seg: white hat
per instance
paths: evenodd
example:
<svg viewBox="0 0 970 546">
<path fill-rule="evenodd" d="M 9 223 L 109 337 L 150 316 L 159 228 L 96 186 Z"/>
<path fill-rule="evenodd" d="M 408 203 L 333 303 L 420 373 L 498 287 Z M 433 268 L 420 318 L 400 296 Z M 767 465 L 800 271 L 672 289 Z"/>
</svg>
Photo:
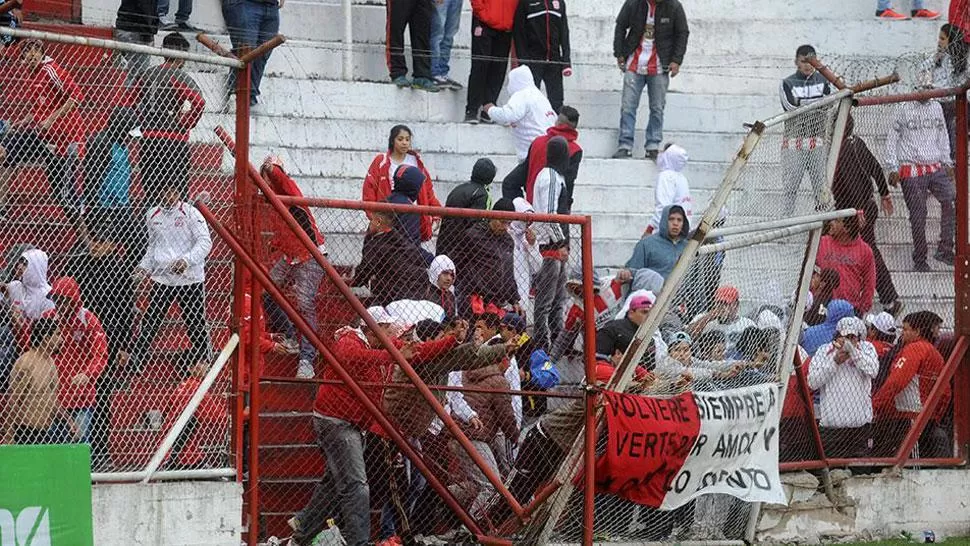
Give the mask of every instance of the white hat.
<svg viewBox="0 0 970 546">
<path fill-rule="evenodd" d="M 866 323 L 871 325 L 884 334 L 892 336 L 896 335 L 898 330 L 895 319 L 892 315 L 885 311 L 874 315 L 870 314 L 865 317 Z"/>
<path fill-rule="evenodd" d="M 866 337 L 866 328 L 865 324 L 861 319 L 853 316 L 840 319 L 837 324 L 837 332 L 842 335 L 855 335 L 864 340 Z"/>
<path fill-rule="evenodd" d="M 384 309 L 384 307 L 378 306 L 374 306 L 367 309 L 367 311 L 375 322 L 379 324 L 391 324 L 395 322 L 395 318 Z"/>
</svg>

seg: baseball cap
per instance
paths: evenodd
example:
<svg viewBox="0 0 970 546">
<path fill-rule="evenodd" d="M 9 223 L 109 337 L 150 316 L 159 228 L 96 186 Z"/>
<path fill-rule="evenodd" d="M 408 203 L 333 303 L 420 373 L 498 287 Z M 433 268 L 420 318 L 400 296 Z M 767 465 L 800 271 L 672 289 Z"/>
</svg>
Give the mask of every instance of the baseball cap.
<svg viewBox="0 0 970 546">
<path fill-rule="evenodd" d="M 522 317 L 515 313 L 506 313 L 501 322 L 502 325 L 518 333 L 524 332 L 526 328 L 526 322 Z"/>
<path fill-rule="evenodd" d="M 871 325 L 883 334 L 895 336 L 897 333 L 897 329 L 896 322 L 893 316 L 887 312 L 881 312 L 874 315 L 872 314 L 866 315 L 865 322 Z"/>
<path fill-rule="evenodd" d="M 383 308 L 385 307 L 377 306 L 372 306 L 366 310 L 377 324 L 392 324 L 396 322 L 396 319 Z"/>
<path fill-rule="evenodd" d="M 736 303 L 739 299 L 739 293 L 738 289 L 730 285 L 724 285 L 717 288 L 714 297 L 715 301 L 729 303 Z"/>
<path fill-rule="evenodd" d="M 853 316 L 840 319 L 837 324 L 837 332 L 841 335 L 855 335 L 864 340 L 866 336 L 866 327 L 864 322 L 858 318 Z"/>
<path fill-rule="evenodd" d="M 655 302 L 655 296 L 650 292 L 637 295 L 631 298 L 629 306 L 630 311 L 631 310 L 651 309 Z"/>
</svg>

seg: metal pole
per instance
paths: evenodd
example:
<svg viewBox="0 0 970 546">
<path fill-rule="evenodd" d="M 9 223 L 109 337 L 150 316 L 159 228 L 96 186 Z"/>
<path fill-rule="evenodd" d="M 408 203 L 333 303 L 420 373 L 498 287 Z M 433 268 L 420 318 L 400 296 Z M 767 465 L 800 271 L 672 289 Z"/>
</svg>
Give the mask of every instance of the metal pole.
<svg viewBox="0 0 970 546">
<path fill-rule="evenodd" d="M 697 229 L 668 277 L 648 317 L 639 328 L 607 386 L 608 390 L 622 392 L 628 385 L 639 362 L 647 348 L 649 339 L 657 328 L 696 255 L 698 249 L 719 216 L 720 211 L 741 175 L 744 167 L 759 142 L 766 127 L 762 122 L 755 122 L 744 141 L 701 220 Z M 563 484 L 546 502 L 549 507 L 542 517 L 534 517 L 526 530 L 529 544 L 546 544 L 572 492 L 572 485 L 569 478 L 570 470 L 578 464 L 583 451 L 583 445 L 578 436 L 556 475 L 556 480 Z M 603 412 L 597 410 L 596 419 L 597 424 Z"/>
<path fill-rule="evenodd" d="M 190 419 L 194 414 L 202 400 L 208 392 L 239 343 L 238 335 L 232 334 L 227 343 L 187 404 L 167 434 L 144 470 L 145 477 L 140 481 L 145 484 L 151 479 L 184 429 Z"/>
<path fill-rule="evenodd" d="M 838 210 L 795 217 L 719 228 L 716 228 L 707 234 L 707 239 L 711 239 L 728 236 L 788 227 L 797 226 L 814 222 L 822 222 L 851 216 L 855 216 L 859 212 L 854 209 L 842 209 Z"/>
<path fill-rule="evenodd" d="M 905 102 L 925 101 L 936 98 L 951 98 L 966 93 L 967 87 L 953 87 L 955 88 L 932 89 L 909 93 L 892 95 L 856 98 L 854 102 L 856 106 L 873 106 L 893 104 Z"/>
<path fill-rule="evenodd" d="M 593 278 L 592 233 L 591 219 L 587 216 L 587 222 L 581 226 L 582 251 L 584 318 L 584 359 L 587 390 L 585 392 L 585 435 L 584 468 L 583 545 L 592 546 L 594 529 L 595 465 L 597 429 L 596 422 L 596 393 L 590 388 L 596 384 L 596 373 L 595 340 L 596 334 Z"/>
<path fill-rule="evenodd" d="M 143 45 L 120 42 L 113 40 L 62 34 L 44 31 L 23 29 L 14 29 L 6 27 L 0 27 L 0 35 L 7 35 L 22 39 L 38 39 L 44 41 L 73 45 L 80 45 L 98 48 L 140 53 L 149 55 L 224 66 L 232 68 L 241 68 L 244 64 L 237 59 L 166 49 Z"/>
<path fill-rule="evenodd" d="M 253 276 L 278 304 L 300 333 L 306 337 L 367 411 L 391 438 L 402 452 L 426 478 L 429 484 L 442 498 L 466 527 L 476 535 L 482 535 L 481 529 L 449 491 L 431 471 L 422 458 L 411 446 L 385 415 L 367 395 L 363 389 L 346 370 L 341 363 L 272 281 L 263 267 L 255 261 L 230 232 L 220 224 L 209 209 L 202 203 L 196 205 L 214 231 L 225 240 L 237 257 L 242 260 Z"/>
<path fill-rule="evenodd" d="M 198 480 L 232 478 L 236 475 L 236 469 L 230 468 L 157 471 L 152 477 L 153 481 Z M 98 483 L 141 482 L 146 476 L 145 470 L 136 472 L 102 473 L 91 473 L 91 482 Z"/>
<path fill-rule="evenodd" d="M 821 230 L 824 225 L 820 222 L 811 223 L 799 226 L 794 226 L 786 228 L 744 236 L 728 241 L 720 243 L 704 245 L 697 252 L 698 256 L 715 253 L 772 241 L 789 237 L 808 231 L 817 230 Z"/>
<path fill-rule="evenodd" d="M 842 99 L 839 104 L 836 116 L 835 124 L 829 137 L 829 148 L 826 169 L 826 183 L 822 191 L 823 195 L 816 196 L 818 200 L 818 204 L 827 208 L 832 205 L 832 194 L 831 190 L 838 163 L 840 152 L 844 139 L 844 135 L 849 114 L 852 107 L 852 99 L 851 96 Z"/>
<path fill-rule="evenodd" d="M 825 97 L 817 101 L 777 115 L 767 119 L 760 123 L 767 129 L 795 117 L 801 116 L 806 112 L 826 107 L 831 104 L 842 100 L 843 98 L 852 96 L 852 90 L 845 89 Z"/>
<path fill-rule="evenodd" d="M 967 93 L 960 93 L 956 98 L 956 125 L 955 176 L 956 196 L 955 207 L 956 211 L 955 264 L 954 276 L 955 290 L 955 331 L 958 335 L 970 336 L 970 185 L 968 179 L 968 106 Z M 966 458 L 970 449 L 970 388 L 970 363 L 966 362 L 958 368 L 954 383 L 954 419 L 957 454 Z"/>
<path fill-rule="evenodd" d="M 805 60 L 812 66 L 827 80 L 838 89 L 841 90 L 846 88 L 844 80 L 823 63 L 815 56 L 810 56 Z"/>
<path fill-rule="evenodd" d="M 258 186 L 262 193 L 319 265 L 323 268 L 327 276 L 358 315 L 376 335 L 385 349 L 393 358 L 449 431 L 495 489 L 509 505 L 514 513 L 521 518 L 523 512 L 522 507 L 504 484 L 501 477 L 483 458 L 452 417 L 442 406 L 394 344 L 389 336 L 377 324 L 338 273 L 297 222 L 278 196 L 255 169 L 250 166 L 249 179 Z M 224 141 L 230 138 L 226 132 L 219 127 L 216 131 Z"/>
<path fill-rule="evenodd" d="M 353 4 L 352 0 L 343 0 L 342 5 L 344 29 L 343 40 L 342 75 L 344 81 L 353 81 L 354 62 L 353 49 L 354 45 L 353 40 Z"/>
</svg>

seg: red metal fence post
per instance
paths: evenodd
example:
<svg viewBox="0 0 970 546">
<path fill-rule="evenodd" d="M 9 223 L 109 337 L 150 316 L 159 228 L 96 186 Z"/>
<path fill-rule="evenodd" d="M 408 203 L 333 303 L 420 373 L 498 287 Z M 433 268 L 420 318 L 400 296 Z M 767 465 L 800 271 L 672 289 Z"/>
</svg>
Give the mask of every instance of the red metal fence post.
<svg viewBox="0 0 970 546">
<path fill-rule="evenodd" d="M 955 290 L 955 335 L 965 337 L 970 336 L 970 182 L 970 160 L 968 160 L 968 103 L 965 91 L 956 96 L 956 146 L 955 163 L 956 209 L 955 268 L 954 274 Z M 953 386 L 954 433 L 959 457 L 966 459 L 970 456 L 970 355 L 958 367 Z"/>
<path fill-rule="evenodd" d="M 594 294 L 593 280 L 592 235 L 591 217 L 587 216 L 582 226 L 582 251 L 584 318 L 584 357 L 586 381 L 587 386 L 585 402 L 584 505 L 583 545 L 592 546 L 594 526 L 595 464 L 597 431 L 596 422 L 596 392 L 590 388 L 596 385 L 595 368 L 596 364 L 595 349 L 596 338 Z"/>
</svg>

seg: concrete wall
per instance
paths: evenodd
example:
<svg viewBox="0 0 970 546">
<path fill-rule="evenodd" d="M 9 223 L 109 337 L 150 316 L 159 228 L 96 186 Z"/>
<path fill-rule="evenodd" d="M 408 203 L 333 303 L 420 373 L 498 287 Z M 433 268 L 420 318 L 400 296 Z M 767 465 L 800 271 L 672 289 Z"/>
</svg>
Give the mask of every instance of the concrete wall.
<svg viewBox="0 0 970 546">
<path fill-rule="evenodd" d="M 906 470 L 899 474 L 877 474 L 865 476 L 852 476 L 845 470 L 832 471 L 835 496 L 830 500 L 819 488 L 819 480 L 807 472 L 784 474 L 783 479 L 789 500 L 789 506 L 767 506 L 763 509 L 757 530 L 757 541 L 808 544 L 838 540 L 863 540 L 899 537 L 902 532 L 921 538 L 923 530 L 934 530 L 938 541 L 951 537 L 970 537 L 970 501 L 964 493 L 970 485 L 970 473 L 965 470 L 923 469 Z"/>
<path fill-rule="evenodd" d="M 133 484 L 95 485 L 92 492 L 95 544 L 107 546 L 122 545 L 169 546 L 238 546 L 241 540 L 242 524 L 242 485 L 234 482 L 206 481 L 155 483 L 149 485 Z"/>
</svg>

